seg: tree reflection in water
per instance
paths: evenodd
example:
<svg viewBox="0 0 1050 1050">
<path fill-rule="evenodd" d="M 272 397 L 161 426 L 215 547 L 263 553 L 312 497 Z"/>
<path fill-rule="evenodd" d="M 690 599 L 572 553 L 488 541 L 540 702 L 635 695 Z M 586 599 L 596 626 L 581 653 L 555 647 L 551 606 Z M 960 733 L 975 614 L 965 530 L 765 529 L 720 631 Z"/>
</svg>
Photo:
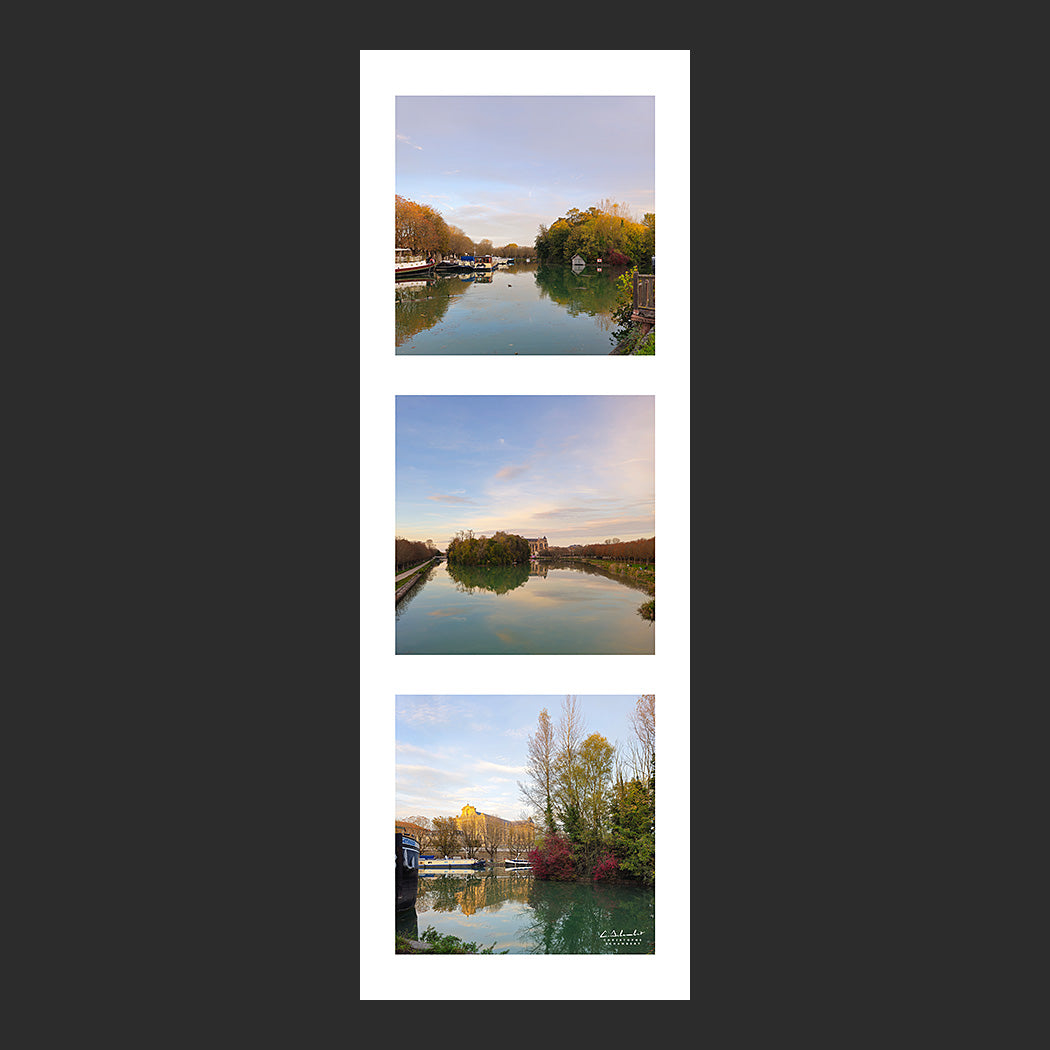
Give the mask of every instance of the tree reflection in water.
<svg viewBox="0 0 1050 1050">
<path fill-rule="evenodd" d="M 444 318 L 453 299 L 464 294 L 469 289 L 469 283 L 454 276 L 397 281 L 395 288 L 395 346 L 399 346 L 406 340 L 440 323 Z"/>
<path fill-rule="evenodd" d="M 448 574 L 456 583 L 457 591 L 472 593 L 479 588 L 499 594 L 503 594 L 520 586 L 527 582 L 530 574 L 528 563 L 505 566 L 470 566 L 450 563 L 447 566 Z"/>
<path fill-rule="evenodd" d="M 518 932 L 533 954 L 644 954 L 655 951 L 655 895 L 652 891 L 622 887 L 536 881 L 529 901 L 531 921 Z M 620 931 L 638 936 L 618 937 Z"/>
<path fill-rule="evenodd" d="M 651 594 L 653 590 L 650 584 L 636 578 L 616 573 L 616 572 L 591 563 L 573 560 L 552 559 L 546 562 L 550 567 L 575 570 L 587 574 L 595 575 L 610 579 L 625 586 Z"/>
<path fill-rule="evenodd" d="M 397 915 L 398 928 L 410 929 L 414 920 L 418 926 L 442 925 L 439 915 L 468 917 L 471 926 L 450 926 L 446 930 L 479 942 L 497 938 L 500 945 L 528 954 L 648 954 L 655 951 L 655 893 L 652 888 L 584 883 L 561 883 L 536 880 L 532 874 L 522 872 L 498 873 L 490 870 L 484 873 L 464 872 L 420 877 L 416 906 L 406 915 Z"/>
<path fill-rule="evenodd" d="M 518 265 L 510 276 L 520 277 L 531 270 L 534 274 L 537 295 L 563 307 L 570 316 L 584 315 L 593 317 L 601 330 L 607 330 L 611 327 L 618 294 L 615 278 L 625 271 L 624 267 L 604 267 L 600 273 L 586 268 L 578 274 L 568 265 L 531 265 Z M 453 300 L 469 292 L 471 285 L 491 284 L 494 276 L 482 274 L 457 275 L 395 280 L 395 346 L 440 323 L 445 317 Z"/>
<path fill-rule="evenodd" d="M 540 264 L 536 271 L 536 283 L 540 294 L 563 306 L 572 317 L 582 313 L 595 318 L 600 330 L 609 330 L 617 304 L 618 288 L 615 280 L 609 280 L 609 276 L 616 277 L 627 271 L 625 267 L 603 267 L 600 276 L 597 270 L 590 272 L 587 267 L 577 273 L 571 266 Z"/>
</svg>

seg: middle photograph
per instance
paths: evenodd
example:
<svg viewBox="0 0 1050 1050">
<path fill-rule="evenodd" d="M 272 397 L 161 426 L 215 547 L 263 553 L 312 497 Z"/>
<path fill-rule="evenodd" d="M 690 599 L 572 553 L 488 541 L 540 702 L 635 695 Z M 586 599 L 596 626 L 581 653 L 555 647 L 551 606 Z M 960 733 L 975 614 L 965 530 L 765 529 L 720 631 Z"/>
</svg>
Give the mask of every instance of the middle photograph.
<svg viewBox="0 0 1050 1050">
<path fill-rule="evenodd" d="M 395 397 L 395 654 L 655 655 L 655 397 L 630 395 L 408 395 Z"/>
</svg>

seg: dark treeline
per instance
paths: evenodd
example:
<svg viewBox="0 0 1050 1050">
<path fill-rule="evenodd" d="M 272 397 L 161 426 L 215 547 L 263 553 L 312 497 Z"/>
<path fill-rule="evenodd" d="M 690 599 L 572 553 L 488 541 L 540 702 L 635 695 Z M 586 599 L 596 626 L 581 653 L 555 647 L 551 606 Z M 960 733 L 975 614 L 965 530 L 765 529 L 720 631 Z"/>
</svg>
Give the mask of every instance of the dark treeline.
<svg viewBox="0 0 1050 1050">
<path fill-rule="evenodd" d="M 514 243 L 495 247 L 488 238 L 475 243 L 463 230 L 446 223 L 439 212 L 427 205 L 421 205 L 395 194 L 395 247 L 408 249 L 413 252 L 424 254 L 439 252 L 446 256 L 467 254 L 492 255 L 508 258 L 535 258 L 536 250 L 532 245 L 520 246 Z"/>
<path fill-rule="evenodd" d="M 535 239 L 535 252 L 541 262 L 568 263 L 577 253 L 589 264 L 600 258 L 608 265 L 635 265 L 644 273 L 651 272 L 655 253 L 655 213 L 646 213 L 641 223 L 634 221 L 626 205 L 606 200 L 582 213 L 575 207 L 548 227 L 541 225 Z"/>
<path fill-rule="evenodd" d="M 399 536 L 395 538 L 395 571 L 418 564 L 439 553 L 432 540 L 418 541 L 412 541 Z"/>
<path fill-rule="evenodd" d="M 530 550 L 528 542 L 521 536 L 498 531 L 491 537 L 475 536 L 471 530 L 459 532 L 449 543 L 447 549 L 447 557 L 450 564 L 502 566 L 528 562 L 530 558 Z"/>
<path fill-rule="evenodd" d="M 590 557 L 655 563 L 655 536 L 647 539 L 639 539 L 627 541 L 615 540 L 578 546 L 573 548 L 550 546 L 540 555 L 550 557 Z"/>
</svg>

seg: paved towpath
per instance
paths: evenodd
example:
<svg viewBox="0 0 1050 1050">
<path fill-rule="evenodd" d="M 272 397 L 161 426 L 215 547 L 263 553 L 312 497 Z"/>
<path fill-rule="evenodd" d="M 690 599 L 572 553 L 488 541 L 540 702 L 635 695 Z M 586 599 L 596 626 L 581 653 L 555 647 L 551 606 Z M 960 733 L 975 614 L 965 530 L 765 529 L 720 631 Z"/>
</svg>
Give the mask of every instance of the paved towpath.
<svg viewBox="0 0 1050 1050">
<path fill-rule="evenodd" d="M 405 571 L 399 574 L 395 575 L 395 582 L 404 578 L 419 570 L 420 566 L 428 564 L 424 562 Z M 434 559 L 430 559 L 432 562 Z"/>
</svg>

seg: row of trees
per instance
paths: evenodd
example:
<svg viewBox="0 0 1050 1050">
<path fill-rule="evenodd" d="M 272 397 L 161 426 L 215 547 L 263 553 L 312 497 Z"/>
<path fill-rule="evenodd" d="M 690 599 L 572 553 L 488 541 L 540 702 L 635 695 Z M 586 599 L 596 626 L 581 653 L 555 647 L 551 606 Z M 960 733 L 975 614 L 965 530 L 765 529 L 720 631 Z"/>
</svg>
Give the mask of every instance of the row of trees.
<svg viewBox="0 0 1050 1050">
<path fill-rule="evenodd" d="M 481 854 L 487 855 L 493 865 L 498 853 L 505 850 L 520 852 L 534 845 L 536 834 L 529 823 L 503 821 L 480 813 L 477 821 L 464 821 L 455 816 L 429 818 L 414 816 L 397 823 L 407 828 L 417 837 L 423 854 L 433 853 L 440 856 L 463 856 L 474 858 Z"/>
<path fill-rule="evenodd" d="M 529 855 L 536 877 L 565 880 L 583 877 L 604 878 L 617 873 L 650 885 L 655 882 L 655 695 L 640 696 L 631 720 L 636 740 L 620 752 L 600 733 L 587 734 L 576 696 L 565 697 L 560 719 L 555 725 L 546 708 L 541 711 L 536 732 L 529 736 L 525 782 L 518 782 L 522 799 L 535 815 L 544 832 L 543 840 Z"/>
<path fill-rule="evenodd" d="M 625 204 L 604 200 L 583 212 L 574 207 L 549 226 L 540 225 L 535 242 L 536 257 L 542 262 L 567 263 L 577 253 L 590 263 L 599 258 L 611 265 L 636 265 L 644 272 L 650 272 L 655 251 L 655 213 L 646 213 L 641 223 L 634 220 Z"/>
<path fill-rule="evenodd" d="M 495 247 L 488 238 L 475 243 L 463 230 L 446 222 L 438 211 L 427 205 L 418 203 L 395 194 L 395 247 L 408 249 L 415 253 L 426 254 L 439 252 L 445 255 L 458 255 L 475 253 L 479 255 L 491 255 L 517 259 L 536 256 L 534 246 L 519 246 L 514 243 Z"/>
<path fill-rule="evenodd" d="M 472 530 L 460 531 L 449 543 L 446 551 L 449 564 L 504 566 L 527 562 L 530 558 L 530 548 L 526 539 L 518 535 L 498 531 L 490 537 L 479 536 L 475 537 Z"/>
<path fill-rule="evenodd" d="M 655 563 L 655 536 L 653 537 L 624 541 L 617 538 L 608 539 L 603 543 L 588 544 L 571 548 L 549 546 L 545 554 L 551 557 L 590 557 Z"/>
<path fill-rule="evenodd" d="M 400 536 L 395 538 L 395 572 L 417 564 L 439 553 L 432 540 L 428 539 L 424 541 L 412 541 Z"/>
</svg>

